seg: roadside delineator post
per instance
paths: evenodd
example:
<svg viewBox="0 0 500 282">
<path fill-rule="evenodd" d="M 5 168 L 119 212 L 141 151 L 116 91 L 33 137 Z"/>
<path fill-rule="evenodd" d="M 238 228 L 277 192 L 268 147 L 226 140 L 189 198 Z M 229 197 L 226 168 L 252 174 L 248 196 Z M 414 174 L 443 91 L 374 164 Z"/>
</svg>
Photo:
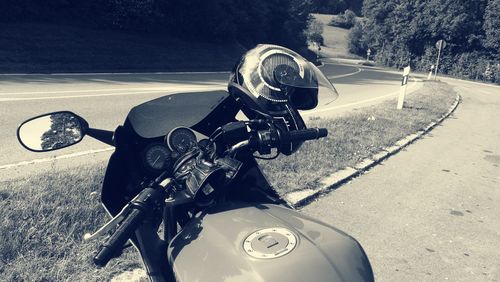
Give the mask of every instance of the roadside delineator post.
<svg viewBox="0 0 500 282">
<path fill-rule="evenodd" d="M 404 68 L 402 80 L 399 97 L 398 100 L 397 109 L 399 109 L 399 110 L 403 108 L 404 101 L 406 92 L 408 79 L 410 72 L 411 69 L 410 66 L 408 66 Z"/>
<path fill-rule="evenodd" d="M 435 66 L 433 65 L 431 65 L 430 71 L 428 75 L 427 80 L 431 80 L 432 76 Z"/>
<path fill-rule="evenodd" d="M 436 43 L 436 47 L 438 50 L 438 55 L 437 59 L 435 72 L 434 79 L 435 80 L 437 80 L 438 68 L 439 68 L 440 56 L 442 49 L 446 47 L 446 41 L 442 40 L 438 40 Z"/>
</svg>

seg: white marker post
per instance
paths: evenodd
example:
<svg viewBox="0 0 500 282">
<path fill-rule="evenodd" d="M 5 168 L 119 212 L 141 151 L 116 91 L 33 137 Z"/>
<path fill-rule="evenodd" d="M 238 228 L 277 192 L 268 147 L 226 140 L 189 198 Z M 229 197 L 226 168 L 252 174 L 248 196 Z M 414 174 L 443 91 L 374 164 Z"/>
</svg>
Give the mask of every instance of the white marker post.
<svg viewBox="0 0 500 282">
<path fill-rule="evenodd" d="M 433 72 L 435 68 L 435 67 L 433 64 L 430 69 L 430 71 L 428 75 L 427 80 L 431 80 Z"/>
<path fill-rule="evenodd" d="M 410 72 L 411 69 L 410 66 L 408 66 L 404 68 L 401 87 L 399 96 L 398 100 L 397 109 L 401 110 L 403 107 L 405 97 L 407 86 L 408 79 Z"/>
<path fill-rule="evenodd" d="M 438 50 L 438 55 L 436 65 L 434 80 L 437 80 L 437 76 L 439 65 L 441 50 L 446 47 L 446 41 L 442 40 L 438 40 L 436 43 L 436 47 Z"/>
</svg>

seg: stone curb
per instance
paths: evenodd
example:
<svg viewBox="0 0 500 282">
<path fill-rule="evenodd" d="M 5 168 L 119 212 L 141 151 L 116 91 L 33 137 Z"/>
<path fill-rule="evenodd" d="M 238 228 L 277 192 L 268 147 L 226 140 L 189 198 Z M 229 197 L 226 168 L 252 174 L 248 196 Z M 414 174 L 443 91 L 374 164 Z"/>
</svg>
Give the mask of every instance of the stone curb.
<svg viewBox="0 0 500 282">
<path fill-rule="evenodd" d="M 457 94 L 455 101 L 448 111 L 440 117 L 438 121 L 432 122 L 423 129 L 407 136 L 398 141 L 392 146 L 384 148 L 370 157 L 363 160 L 352 167 L 347 167 L 332 174 L 320 180 L 321 188 L 317 189 L 306 189 L 287 193 L 284 197 L 289 203 L 296 208 L 300 208 L 308 204 L 316 199 L 320 196 L 329 192 L 337 188 L 342 184 L 347 182 L 353 178 L 365 172 L 374 166 L 382 162 L 417 140 L 421 138 L 451 115 L 455 111 L 459 104 L 461 99 L 460 95 Z"/>
</svg>

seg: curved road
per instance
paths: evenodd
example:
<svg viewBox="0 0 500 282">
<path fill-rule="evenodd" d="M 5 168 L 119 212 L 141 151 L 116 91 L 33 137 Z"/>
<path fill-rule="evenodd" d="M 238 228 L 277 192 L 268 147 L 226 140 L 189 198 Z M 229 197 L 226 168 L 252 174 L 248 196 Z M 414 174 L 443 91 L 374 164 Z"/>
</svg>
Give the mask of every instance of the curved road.
<svg viewBox="0 0 500 282">
<path fill-rule="evenodd" d="M 361 243 L 369 257 L 377 280 L 384 281 L 500 281 L 500 189 L 500 110 L 500 87 L 451 79 L 442 79 L 453 85 L 462 96 L 462 102 L 452 116 L 423 138 L 369 171 L 307 206 L 302 211 L 316 218 L 320 218 L 353 236 Z"/>
<path fill-rule="evenodd" d="M 77 113 L 87 119 L 92 127 L 112 130 L 122 123 L 131 107 L 149 100 L 171 93 L 225 89 L 229 73 L 171 73 L 85 74 L 29 75 L 0 75 L 0 156 L 0 169 L 5 170 L 6 166 L 29 160 L 69 154 L 85 151 L 102 149 L 109 146 L 87 137 L 79 145 L 48 153 L 31 153 L 22 148 L 18 143 L 15 134 L 17 126 L 27 118 L 52 111 L 67 110 Z M 399 88 L 400 78 L 399 74 L 347 65 L 327 63 L 321 70 L 333 81 L 341 95 L 339 99 L 330 105 L 320 107 L 319 112 L 323 113 L 327 111 L 336 113 L 356 107 L 378 102 L 396 95 Z M 318 115 L 317 110 L 304 115 Z"/>
</svg>

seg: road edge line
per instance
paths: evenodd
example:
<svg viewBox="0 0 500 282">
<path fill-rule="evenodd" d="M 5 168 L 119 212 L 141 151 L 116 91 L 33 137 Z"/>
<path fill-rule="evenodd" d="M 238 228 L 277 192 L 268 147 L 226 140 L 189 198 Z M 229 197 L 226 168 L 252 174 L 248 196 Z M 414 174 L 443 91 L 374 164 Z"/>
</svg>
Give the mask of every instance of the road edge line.
<svg viewBox="0 0 500 282">
<path fill-rule="evenodd" d="M 41 158 L 31 160 L 27 161 L 23 161 L 11 164 L 2 165 L 0 166 L 0 170 L 28 165 L 40 163 L 51 162 L 56 160 L 73 158 L 76 157 L 85 156 L 90 154 L 94 154 L 106 152 L 111 151 L 115 149 L 115 147 L 109 147 L 101 149 L 96 149 L 73 153 L 69 154 L 60 155 L 51 157 Z"/>
<path fill-rule="evenodd" d="M 299 209 L 314 201 L 323 195 L 325 195 L 332 191 L 333 191 L 343 184 L 360 175 L 394 155 L 401 151 L 404 148 L 423 137 L 450 116 L 458 107 L 461 101 L 461 96 L 457 93 L 455 100 L 446 113 L 441 116 L 438 120 L 427 125 L 424 129 L 408 135 L 393 144 L 395 145 L 383 148 L 378 152 L 369 157 L 362 160 L 352 167 L 347 167 L 337 171 L 318 181 L 324 185 L 318 189 L 307 189 L 290 192 L 285 194 L 283 197 L 290 205 L 297 209 Z"/>
</svg>

